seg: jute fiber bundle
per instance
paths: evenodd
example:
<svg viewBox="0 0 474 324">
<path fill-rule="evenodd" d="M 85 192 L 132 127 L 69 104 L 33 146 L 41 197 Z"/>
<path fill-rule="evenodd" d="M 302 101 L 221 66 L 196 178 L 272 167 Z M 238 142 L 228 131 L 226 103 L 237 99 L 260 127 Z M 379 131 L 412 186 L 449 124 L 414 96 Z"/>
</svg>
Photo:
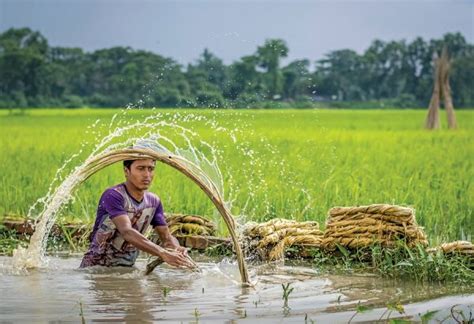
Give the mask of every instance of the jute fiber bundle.
<svg viewBox="0 0 474 324">
<path fill-rule="evenodd" d="M 292 246 L 305 246 L 320 247 L 323 233 L 318 230 L 319 232 L 318 234 L 296 235 L 286 236 L 272 248 L 269 254 L 269 260 L 276 260 L 284 258 L 284 253 L 286 248 Z"/>
<path fill-rule="evenodd" d="M 444 243 L 437 247 L 429 249 L 426 251 L 431 252 L 441 251 L 445 254 L 458 254 L 463 255 L 470 256 L 474 258 L 474 246 L 471 242 L 467 241 L 453 241 L 455 242 Z"/>
<path fill-rule="evenodd" d="M 467 241 L 455 241 L 453 242 L 441 244 L 441 246 L 440 246 L 444 253 L 457 253 L 474 255 L 474 246 L 471 242 Z"/>
<path fill-rule="evenodd" d="M 449 80 L 449 76 L 451 68 L 451 60 L 448 54 L 447 47 L 444 47 L 441 52 L 440 56 L 438 52 L 433 60 L 434 70 L 433 78 L 434 82 L 433 92 L 431 98 L 428 109 L 428 114 L 425 123 L 425 127 L 429 129 L 436 129 L 440 127 L 439 112 L 441 99 L 443 96 L 444 104 L 448 119 L 448 128 L 456 128 L 457 124 L 454 109 Z"/>
<path fill-rule="evenodd" d="M 312 221 L 298 222 L 298 221 L 279 218 L 276 218 L 261 224 L 251 223 L 251 226 L 246 227 L 246 232 L 253 237 L 264 237 L 274 232 L 282 229 L 291 228 L 309 228 L 313 229 L 314 228 L 319 229 L 319 223 Z"/>
<path fill-rule="evenodd" d="M 197 235 L 206 236 L 214 236 L 216 232 L 216 225 L 212 222 L 201 216 L 197 215 L 171 214 L 166 214 L 166 220 L 172 235 L 179 236 Z"/>
<path fill-rule="evenodd" d="M 418 244 L 425 246 L 428 244 L 426 237 L 421 227 L 417 225 L 413 209 L 399 206 L 384 204 L 374 204 L 369 206 L 349 207 L 335 207 L 330 209 L 322 242 L 322 247 L 328 250 L 335 250 L 338 244 L 350 249 L 364 248 L 378 243 L 384 247 L 393 247 L 398 240 L 404 240 L 408 246 L 414 246 Z"/>
<path fill-rule="evenodd" d="M 259 224 L 255 223 L 250 223 L 245 226 L 244 234 L 248 253 L 257 251 L 259 257 L 265 260 L 276 260 L 284 258 L 285 249 L 291 246 L 308 246 L 319 247 L 323 236 L 323 232 L 319 230 L 319 224 L 313 221 L 301 222 L 286 219 L 276 218 L 264 223 Z"/>
</svg>

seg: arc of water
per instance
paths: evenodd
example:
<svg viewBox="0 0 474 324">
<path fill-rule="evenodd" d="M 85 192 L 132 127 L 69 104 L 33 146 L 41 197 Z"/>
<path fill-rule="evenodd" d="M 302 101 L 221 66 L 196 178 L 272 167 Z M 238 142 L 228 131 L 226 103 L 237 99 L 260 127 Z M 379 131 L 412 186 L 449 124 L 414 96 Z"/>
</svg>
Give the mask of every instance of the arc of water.
<svg viewBox="0 0 474 324">
<path fill-rule="evenodd" d="M 71 191 L 94 174 L 104 168 L 119 161 L 128 160 L 145 159 L 149 158 L 159 161 L 172 167 L 179 171 L 190 179 L 200 187 L 212 201 L 223 218 L 231 236 L 239 267 L 242 282 L 250 285 L 248 273 L 242 250 L 239 244 L 235 229 L 236 224 L 219 191 L 205 173 L 195 164 L 181 157 L 167 153 L 159 152 L 146 148 L 137 148 L 135 149 L 119 149 L 106 152 L 87 160 L 84 166 L 74 172 L 74 182 L 71 186 Z M 38 229 L 50 226 L 47 219 L 41 219 L 33 236 L 31 241 L 41 241 L 42 238 L 36 238 L 35 234 L 39 233 Z M 42 255 L 45 248 L 42 243 L 39 254 Z M 56 191 L 55 195 L 60 193 Z"/>
</svg>

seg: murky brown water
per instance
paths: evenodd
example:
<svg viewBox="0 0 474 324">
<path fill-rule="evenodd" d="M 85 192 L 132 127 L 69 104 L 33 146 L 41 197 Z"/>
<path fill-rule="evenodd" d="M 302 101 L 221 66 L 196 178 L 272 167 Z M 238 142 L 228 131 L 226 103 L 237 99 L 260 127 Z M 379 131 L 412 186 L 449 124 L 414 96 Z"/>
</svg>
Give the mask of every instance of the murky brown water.
<svg viewBox="0 0 474 324">
<path fill-rule="evenodd" d="M 352 322 L 378 320 L 386 309 L 386 303 L 400 300 L 408 317 L 415 320 L 428 311 L 437 311 L 435 318 L 441 320 L 447 317 L 447 322 L 454 321 L 449 314 L 452 306 L 458 304 L 455 308 L 468 316 L 470 310 L 474 313 L 474 287 L 464 287 L 431 285 L 417 286 L 412 283 L 387 281 L 373 276 L 326 276 L 319 274 L 317 270 L 308 266 L 259 265 L 249 267 L 251 277 L 256 283 L 255 288 L 242 288 L 239 283 L 240 277 L 237 266 L 227 261 L 200 260 L 201 273 L 192 273 L 163 266 L 158 267 L 150 276 L 144 276 L 142 272 L 145 266 L 145 260 L 138 261 L 135 269 L 111 268 L 79 270 L 78 266 L 80 262 L 80 257 L 59 258 L 51 256 L 48 268 L 33 271 L 27 275 L 15 274 L 9 265 L 11 257 L 0 257 L 0 322 L 25 322 L 70 321 L 78 322 L 82 320 L 80 303 L 82 303 L 83 318 L 88 322 L 96 321 L 123 322 L 151 322 L 161 320 L 186 323 L 196 321 L 201 323 L 234 321 L 239 322 L 295 322 L 302 323 L 314 321 L 328 323 L 347 323 L 354 314 L 358 302 L 373 306 L 372 310 L 356 315 Z M 289 297 L 289 309 L 283 307 L 281 283 L 290 283 L 294 290 Z M 403 316 L 392 311 L 391 318 Z M 164 287 L 169 288 L 169 292 L 164 297 Z"/>
</svg>

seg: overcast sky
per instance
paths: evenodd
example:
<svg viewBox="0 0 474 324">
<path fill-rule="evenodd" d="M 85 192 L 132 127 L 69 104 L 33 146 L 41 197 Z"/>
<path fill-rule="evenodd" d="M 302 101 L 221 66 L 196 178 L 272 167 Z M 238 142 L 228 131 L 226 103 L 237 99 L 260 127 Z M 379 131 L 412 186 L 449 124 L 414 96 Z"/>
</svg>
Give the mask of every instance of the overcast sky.
<svg viewBox="0 0 474 324">
<path fill-rule="evenodd" d="M 405 39 L 409 41 L 420 35 L 423 39 L 439 38 L 447 32 L 461 32 L 470 43 L 474 43 L 474 0 L 359 1 L 352 0 L 340 1 L 308 1 L 220 0 L 216 1 L 190 0 L 183 1 L 143 0 L 0 0 L 0 32 L 12 27 L 29 27 L 42 33 L 52 46 L 80 47 L 88 51 L 115 46 L 129 46 L 136 49 L 146 49 L 174 59 L 183 64 L 195 61 L 206 47 L 227 63 L 254 52 L 267 38 L 282 38 L 287 42 L 290 52 L 287 61 L 306 57 L 312 61 L 320 59 L 331 50 L 350 48 L 361 53 L 375 38 L 387 41 Z"/>
</svg>

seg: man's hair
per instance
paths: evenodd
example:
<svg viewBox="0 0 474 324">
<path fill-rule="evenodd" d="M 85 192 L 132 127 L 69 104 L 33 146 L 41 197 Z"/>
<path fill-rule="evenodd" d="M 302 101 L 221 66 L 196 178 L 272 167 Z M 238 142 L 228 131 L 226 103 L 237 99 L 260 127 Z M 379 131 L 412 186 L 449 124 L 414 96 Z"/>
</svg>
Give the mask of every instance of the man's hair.
<svg viewBox="0 0 474 324">
<path fill-rule="evenodd" d="M 123 162 L 123 166 L 128 169 L 130 170 L 130 167 L 135 160 L 124 160 Z"/>
<path fill-rule="evenodd" d="M 130 170 L 130 168 L 133 162 L 137 160 L 124 160 L 123 162 L 123 166 L 128 169 Z M 156 160 L 152 160 L 155 161 L 156 163 Z"/>
</svg>

